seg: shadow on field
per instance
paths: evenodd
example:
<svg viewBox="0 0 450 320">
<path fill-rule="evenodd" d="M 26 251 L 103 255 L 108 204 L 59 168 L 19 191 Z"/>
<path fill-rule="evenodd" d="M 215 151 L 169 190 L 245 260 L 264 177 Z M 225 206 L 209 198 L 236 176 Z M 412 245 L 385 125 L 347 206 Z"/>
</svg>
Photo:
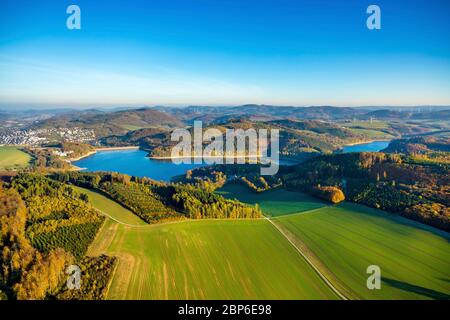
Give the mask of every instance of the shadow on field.
<svg viewBox="0 0 450 320">
<path fill-rule="evenodd" d="M 450 299 L 450 295 L 449 295 L 445 293 L 426 288 L 400 281 L 388 278 L 382 278 L 382 281 L 391 286 L 402 290 L 418 294 L 432 299 L 441 300 L 448 300 Z"/>
</svg>

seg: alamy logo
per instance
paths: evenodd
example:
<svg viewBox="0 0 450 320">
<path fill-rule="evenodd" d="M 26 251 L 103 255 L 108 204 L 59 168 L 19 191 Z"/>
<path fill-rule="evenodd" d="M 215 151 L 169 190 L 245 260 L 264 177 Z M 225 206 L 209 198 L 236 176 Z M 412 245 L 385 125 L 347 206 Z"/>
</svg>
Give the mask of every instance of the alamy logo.
<svg viewBox="0 0 450 320">
<path fill-rule="evenodd" d="M 370 265 L 369 267 L 368 265 L 366 272 L 371 275 L 367 278 L 367 280 L 366 285 L 369 290 L 372 290 L 377 289 L 377 290 L 381 289 L 381 270 L 379 266 L 375 265 Z"/>
<path fill-rule="evenodd" d="M 71 15 L 67 18 L 66 23 L 66 25 L 69 30 L 75 30 L 73 29 L 80 30 L 81 28 L 81 11 L 79 6 L 77 5 L 71 5 L 67 7 L 66 13 Z"/>
<path fill-rule="evenodd" d="M 265 129 L 256 130 L 252 128 L 246 130 L 240 129 L 226 129 L 225 134 L 217 128 L 209 128 L 203 132 L 202 121 L 195 121 L 192 129 L 177 129 L 172 132 L 171 139 L 172 142 L 179 142 L 171 149 L 171 159 L 175 164 L 179 164 L 183 163 L 188 164 L 193 163 L 200 164 L 204 162 L 207 164 L 232 164 L 236 163 L 241 164 L 247 163 L 252 164 L 260 163 L 264 165 L 270 165 L 261 167 L 261 175 L 273 175 L 278 172 L 279 164 L 279 129 L 273 129 L 269 130 Z M 268 138 L 270 133 L 270 143 Z M 268 151 L 270 146 L 270 155 Z"/>
<path fill-rule="evenodd" d="M 367 18 L 366 24 L 368 29 L 371 30 L 380 30 L 381 28 L 381 10 L 379 6 L 377 5 L 371 5 L 367 8 L 366 13 L 371 15 Z"/>
<path fill-rule="evenodd" d="M 70 265 L 66 270 L 66 274 L 69 275 L 66 282 L 67 288 L 70 290 L 77 290 L 81 288 L 81 270 L 79 266 L 75 265 Z"/>
</svg>

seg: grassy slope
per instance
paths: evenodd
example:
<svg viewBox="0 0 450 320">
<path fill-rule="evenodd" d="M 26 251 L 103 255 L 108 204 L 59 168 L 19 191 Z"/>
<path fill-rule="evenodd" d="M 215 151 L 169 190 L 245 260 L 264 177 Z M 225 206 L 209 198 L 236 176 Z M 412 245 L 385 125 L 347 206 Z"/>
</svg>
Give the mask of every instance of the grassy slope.
<svg viewBox="0 0 450 320">
<path fill-rule="evenodd" d="M 385 129 L 389 128 L 389 122 L 385 121 L 378 121 L 376 120 L 371 122 L 369 121 L 354 121 L 347 123 L 342 123 L 341 125 L 345 127 L 358 127 L 370 129 Z"/>
<path fill-rule="evenodd" d="M 327 204 L 317 199 L 303 193 L 287 191 L 288 190 L 280 189 L 267 191 L 263 193 L 256 193 L 251 191 L 250 189 L 239 184 L 227 184 L 217 192 L 227 198 L 235 199 L 235 198 L 245 203 L 253 204 L 258 203 L 266 216 L 277 216 L 307 211 L 323 207 Z"/>
<path fill-rule="evenodd" d="M 394 137 L 393 135 L 374 129 L 367 129 L 353 128 L 349 128 L 349 130 L 356 134 L 360 134 L 370 139 L 393 139 Z"/>
<path fill-rule="evenodd" d="M 126 224 L 137 225 L 146 225 L 146 223 L 133 213 L 116 202 L 110 199 L 95 191 L 74 186 L 73 187 L 77 190 L 88 195 L 89 199 L 93 206 L 102 211 L 106 213 L 114 219 Z"/>
<path fill-rule="evenodd" d="M 355 292 L 360 298 L 373 299 L 405 299 L 450 298 L 450 235 L 403 218 L 353 204 L 344 204 L 338 207 L 328 207 L 306 214 L 281 217 L 276 219 L 311 249 L 319 258 L 338 278 Z M 373 264 L 380 266 L 382 275 L 382 290 L 368 290 L 366 286 L 366 267 Z"/>
<path fill-rule="evenodd" d="M 336 297 L 286 240 L 266 220 L 244 221 L 209 221 L 179 222 L 178 223 L 131 229 L 123 226 L 118 227 L 116 235 L 107 248 L 106 253 L 119 256 L 120 260 L 116 276 L 113 280 L 109 298 L 144 299 L 332 299 Z"/>
<path fill-rule="evenodd" d="M 389 123 L 385 121 L 372 121 L 374 122 L 366 121 L 355 121 L 348 123 L 341 123 L 342 126 L 347 128 L 355 134 L 359 134 L 364 136 L 368 139 L 392 139 L 395 137 L 388 133 L 381 131 L 389 128 Z"/>
<path fill-rule="evenodd" d="M 119 256 L 119 264 L 113 280 L 109 294 L 110 299 L 279 299 L 336 299 L 335 295 L 329 289 L 278 231 L 265 220 L 228 221 L 220 220 L 194 221 L 148 226 L 136 228 L 124 226 L 108 218 L 89 250 L 89 254 L 96 255 L 103 253 Z M 109 199 L 100 200 L 101 194 L 91 200 L 97 208 L 111 215 Z M 115 217 L 128 220 L 130 212 L 123 212 Z"/>
<path fill-rule="evenodd" d="M 31 160 L 31 156 L 15 147 L 0 147 L 0 170 L 11 169 L 15 169 L 22 168 L 28 166 Z"/>
</svg>

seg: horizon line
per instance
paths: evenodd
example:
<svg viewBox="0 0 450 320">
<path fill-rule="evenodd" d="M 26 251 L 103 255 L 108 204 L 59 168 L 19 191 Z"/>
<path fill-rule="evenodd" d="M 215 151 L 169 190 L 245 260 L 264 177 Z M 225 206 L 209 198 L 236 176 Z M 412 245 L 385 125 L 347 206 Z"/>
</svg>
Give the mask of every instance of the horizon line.
<svg viewBox="0 0 450 320">
<path fill-rule="evenodd" d="M 381 105 L 357 105 L 353 106 L 347 105 L 318 104 L 310 105 L 294 105 L 245 103 L 243 104 L 166 104 L 144 105 L 129 105 L 125 104 L 109 105 L 99 105 L 95 106 L 85 105 L 72 105 L 68 106 L 64 105 L 37 105 L 4 106 L 0 106 L 0 111 L 15 111 L 38 110 L 42 111 L 47 110 L 100 110 L 104 109 L 108 110 L 115 109 L 131 109 L 135 110 L 140 109 L 169 108 L 179 108 L 179 109 L 192 107 L 203 108 L 213 107 L 214 108 L 230 108 L 248 106 L 266 107 L 287 108 L 318 108 L 322 107 L 343 108 L 405 108 L 403 109 L 412 108 L 450 108 L 450 104 L 430 104 L 408 105 L 385 104 Z"/>
</svg>

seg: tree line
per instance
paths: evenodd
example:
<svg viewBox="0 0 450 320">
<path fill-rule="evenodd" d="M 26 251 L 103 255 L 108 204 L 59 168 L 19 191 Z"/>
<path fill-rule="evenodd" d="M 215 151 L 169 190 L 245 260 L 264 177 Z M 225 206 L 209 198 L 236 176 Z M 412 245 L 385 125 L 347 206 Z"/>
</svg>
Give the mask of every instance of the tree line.
<svg viewBox="0 0 450 320">
<path fill-rule="evenodd" d="M 204 186 L 176 183 L 167 183 L 157 182 L 147 178 L 131 177 L 123 174 L 113 173 L 103 173 L 99 172 L 91 173 L 67 172 L 65 173 L 56 173 L 52 176 L 55 180 L 101 191 L 131 210 L 148 223 L 159 223 L 163 221 L 183 219 L 226 218 L 232 219 L 261 217 L 261 212 L 258 207 L 253 207 L 231 200 L 226 199 L 219 195 L 215 194 L 211 188 L 204 188 Z"/>
<path fill-rule="evenodd" d="M 70 297 L 59 293 L 64 292 L 66 276 L 65 271 L 67 266 L 74 263 L 84 265 L 86 260 L 94 262 L 89 264 L 93 272 L 90 277 L 96 285 L 86 291 L 78 291 L 76 298 L 91 297 L 103 298 L 105 294 L 100 294 L 102 284 L 111 276 L 111 268 L 107 266 L 114 262 L 109 258 L 84 257 L 88 247 L 93 240 L 104 218 L 98 215 L 88 202 L 87 197 L 79 193 L 70 186 L 57 182 L 39 174 L 23 173 L 7 179 L 9 181 L 0 184 L 0 299 L 45 299 L 50 298 L 65 299 Z M 103 262 L 105 259 L 109 261 L 107 265 Z M 100 264 L 94 263 L 97 259 Z"/>
</svg>

